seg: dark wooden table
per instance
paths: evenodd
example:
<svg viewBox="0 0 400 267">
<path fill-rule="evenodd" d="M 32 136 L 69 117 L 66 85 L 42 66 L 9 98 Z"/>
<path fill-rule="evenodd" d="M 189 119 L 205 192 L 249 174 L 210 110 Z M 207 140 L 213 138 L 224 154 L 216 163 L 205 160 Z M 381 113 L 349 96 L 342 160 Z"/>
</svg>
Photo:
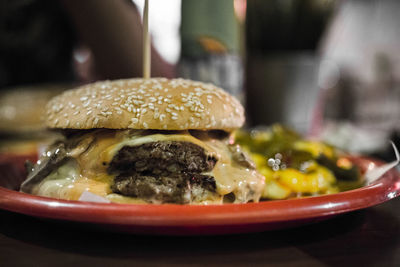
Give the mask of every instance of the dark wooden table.
<svg viewBox="0 0 400 267">
<path fill-rule="evenodd" d="M 218 265 L 305 266 L 400 266 L 400 197 L 386 203 L 372 208 L 343 215 L 324 222 L 292 229 L 243 235 L 182 237 L 139 236 L 102 232 L 78 225 L 52 222 L 0 210 L 0 266 L 110 266 L 197 265 L 201 266 Z"/>
</svg>

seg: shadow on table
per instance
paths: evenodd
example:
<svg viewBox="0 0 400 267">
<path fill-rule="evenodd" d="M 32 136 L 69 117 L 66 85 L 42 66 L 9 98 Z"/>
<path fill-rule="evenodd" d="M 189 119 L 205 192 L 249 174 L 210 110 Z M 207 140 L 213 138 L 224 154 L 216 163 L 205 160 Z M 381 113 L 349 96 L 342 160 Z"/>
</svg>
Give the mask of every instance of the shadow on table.
<svg viewBox="0 0 400 267">
<path fill-rule="evenodd" d="M 291 263 L 295 262 L 299 265 L 307 266 L 313 263 L 333 265 L 337 263 L 357 263 L 363 266 L 372 265 L 390 264 L 393 260 L 393 251 L 400 242 L 400 222 L 398 218 L 384 210 L 376 209 L 369 209 L 364 211 L 359 211 L 337 217 L 327 221 L 292 229 L 260 233 L 222 236 L 201 236 L 193 237 L 151 236 L 129 235 L 97 231 L 81 225 L 45 221 L 17 214 L 1 211 L 0 234 L 37 247 L 46 248 L 56 252 L 60 256 L 74 254 L 99 259 L 105 264 L 113 262 L 128 262 L 134 259 L 135 263 L 172 264 L 186 264 L 191 263 L 216 265 L 231 262 L 247 264 L 258 263 Z"/>
</svg>

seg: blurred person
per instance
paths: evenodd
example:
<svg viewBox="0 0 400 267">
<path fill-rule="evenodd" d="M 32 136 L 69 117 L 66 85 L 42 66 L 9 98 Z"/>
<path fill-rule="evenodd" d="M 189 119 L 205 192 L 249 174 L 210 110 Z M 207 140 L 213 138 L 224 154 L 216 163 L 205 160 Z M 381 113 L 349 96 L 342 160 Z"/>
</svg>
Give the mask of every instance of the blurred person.
<svg viewBox="0 0 400 267">
<path fill-rule="evenodd" d="M 57 1 L 47 0 L 0 0 L 0 87 L 7 87 L 25 84 L 55 83 L 77 81 L 87 82 L 99 79 L 112 79 L 142 76 L 142 26 L 139 12 L 134 4 L 127 0 L 118 0 L 114 1 L 100 0 L 71 1 L 63 0 Z M 152 48 L 152 76 L 160 76 L 171 77 L 175 75 L 173 66 L 164 61 L 154 48 Z"/>
<path fill-rule="evenodd" d="M 396 0 L 373 0 L 369 1 L 355 0 L 341 1 L 320 46 L 321 62 L 318 76 L 321 98 L 314 126 L 314 135 L 319 136 L 327 142 L 355 153 L 361 153 L 376 156 L 388 161 L 393 160 L 394 156 L 392 147 L 388 140 L 393 140 L 398 147 L 400 146 L 400 57 L 398 52 L 400 47 L 400 22 L 398 15 L 400 8 L 400 2 Z"/>
</svg>

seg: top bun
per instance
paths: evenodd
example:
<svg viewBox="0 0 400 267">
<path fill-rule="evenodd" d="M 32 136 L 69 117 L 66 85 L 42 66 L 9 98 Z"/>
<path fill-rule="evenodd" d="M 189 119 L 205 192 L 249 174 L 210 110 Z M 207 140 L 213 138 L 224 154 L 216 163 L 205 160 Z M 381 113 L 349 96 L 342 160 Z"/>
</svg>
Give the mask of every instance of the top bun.
<svg viewBox="0 0 400 267">
<path fill-rule="evenodd" d="M 182 79 L 175 79 L 157 78 L 145 79 L 137 78 L 112 81 L 103 81 L 90 84 L 65 92 L 53 98 L 47 105 L 45 119 L 46 126 L 51 128 L 68 129 L 87 129 L 98 128 L 121 129 L 148 129 L 171 130 L 183 130 L 187 129 L 208 130 L 218 129 L 229 131 L 241 127 L 244 122 L 244 109 L 238 100 L 221 89 L 211 84 Z"/>
</svg>

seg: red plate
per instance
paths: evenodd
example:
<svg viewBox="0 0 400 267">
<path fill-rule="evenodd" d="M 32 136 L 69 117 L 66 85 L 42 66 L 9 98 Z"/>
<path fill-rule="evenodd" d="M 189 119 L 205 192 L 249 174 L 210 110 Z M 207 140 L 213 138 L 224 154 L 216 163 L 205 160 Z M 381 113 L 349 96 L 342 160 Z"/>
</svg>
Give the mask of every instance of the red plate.
<svg viewBox="0 0 400 267">
<path fill-rule="evenodd" d="M 114 231 L 121 231 L 130 233 L 186 235 L 243 233 L 270 230 L 295 226 L 326 219 L 336 215 L 373 206 L 391 199 L 400 194 L 400 174 L 395 170 L 391 170 L 373 184 L 355 190 L 329 195 L 288 200 L 268 201 L 257 203 L 200 206 L 180 205 L 143 205 L 109 204 L 59 200 L 26 194 L 7 188 L 18 186 L 23 179 L 21 168 L 22 160 L 8 157 L 0 158 L 0 166 L 3 176 L 0 180 L 0 208 L 11 211 L 42 218 L 70 221 L 88 224 L 92 227 L 99 227 Z M 352 161 L 364 170 L 371 164 L 382 164 L 378 161 L 359 157 L 351 157 Z"/>
</svg>

